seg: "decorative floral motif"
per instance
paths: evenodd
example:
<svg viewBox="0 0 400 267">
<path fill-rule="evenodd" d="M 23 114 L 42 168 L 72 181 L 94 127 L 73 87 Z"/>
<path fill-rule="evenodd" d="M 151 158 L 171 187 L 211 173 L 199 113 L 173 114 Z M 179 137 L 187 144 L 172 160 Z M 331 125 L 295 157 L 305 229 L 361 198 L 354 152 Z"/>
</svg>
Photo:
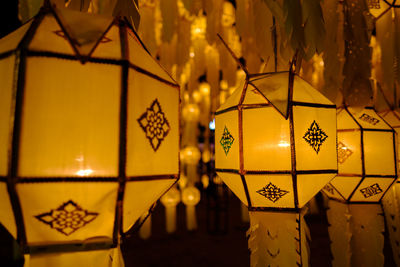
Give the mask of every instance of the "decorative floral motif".
<svg viewBox="0 0 400 267">
<path fill-rule="evenodd" d="M 368 187 L 361 189 L 360 188 L 360 192 L 364 195 L 365 198 L 369 198 L 370 197 L 378 194 L 384 191 L 378 186 L 380 185 L 376 183 Z"/>
<path fill-rule="evenodd" d="M 320 128 L 318 124 L 314 120 L 309 129 L 308 129 L 303 137 L 306 142 L 315 150 L 317 154 L 320 150 L 320 148 L 322 144 L 326 139 L 328 137 L 325 132 L 321 129 Z"/>
<path fill-rule="evenodd" d="M 343 164 L 347 159 L 349 157 L 353 154 L 353 151 L 348 148 L 345 144 L 340 141 L 338 143 L 338 162 L 341 164 Z"/>
<path fill-rule="evenodd" d="M 263 188 L 257 191 L 256 192 L 273 202 L 275 203 L 277 201 L 281 198 L 286 194 L 290 192 L 283 190 L 279 188 L 275 185 L 270 182 L 270 183 Z"/>
<path fill-rule="evenodd" d="M 56 209 L 52 210 L 49 212 L 45 213 L 35 216 L 38 220 L 48 225 L 52 228 L 67 236 L 68 236 L 92 221 L 99 215 L 95 212 L 89 212 L 86 210 L 84 210 L 78 205 L 71 200 L 68 201 Z"/>
<path fill-rule="evenodd" d="M 220 143 L 222 146 L 226 155 L 227 155 L 234 141 L 234 137 L 231 135 L 226 126 L 225 125 L 224 131 L 220 140 Z"/>
<path fill-rule="evenodd" d="M 373 125 L 375 125 L 381 121 L 367 114 L 364 113 L 358 118 L 364 121 Z"/>
<path fill-rule="evenodd" d="M 165 116 L 157 99 L 156 98 L 148 109 L 147 107 L 147 111 L 140 116 L 137 120 L 139 124 L 145 133 L 147 138 L 150 142 L 150 144 L 154 151 L 157 151 L 165 137 L 166 137 L 170 130 L 170 126 Z"/>
</svg>

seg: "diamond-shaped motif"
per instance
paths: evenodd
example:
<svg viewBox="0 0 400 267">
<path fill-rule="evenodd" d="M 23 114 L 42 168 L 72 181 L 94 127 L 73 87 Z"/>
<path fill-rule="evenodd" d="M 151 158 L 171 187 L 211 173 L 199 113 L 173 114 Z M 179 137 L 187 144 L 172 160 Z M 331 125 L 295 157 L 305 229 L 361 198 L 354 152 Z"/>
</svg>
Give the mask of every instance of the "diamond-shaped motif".
<svg viewBox="0 0 400 267">
<path fill-rule="evenodd" d="M 286 194 L 289 193 L 288 191 L 280 189 L 275 185 L 270 182 L 270 183 L 263 188 L 257 191 L 256 192 L 273 202 L 275 203 L 277 201 L 281 198 Z"/>
<path fill-rule="evenodd" d="M 376 183 L 368 187 L 361 189 L 360 188 L 360 192 L 364 195 L 365 198 L 369 198 L 370 197 L 378 194 L 383 192 L 381 188 L 380 189 L 379 184 Z"/>
<path fill-rule="evenodd" d="M 358 118 L 364 121 L 373 125 L 375 125 L 381 121 L 367 114 L 364 113 Z"/>
<path fill-rule="evenodd" d="M 349 156 L 350 157 L 353 153 L 353 151 L 348 148 L 345 144 L 340 141 L 338 143 L 338 162 L 341 164 L 343 164 Z"/>
<path fill-rule="evenodd" d="M 52 228 L 67 236 L 68 236 L 92 221 L 99 215 L 95 212 L 89 212 L 83 209 L 78 205 L 71 200 L 69 201 L 63 204 L 59 207 L 49 212 L 40 214 L 35 216 L 38 220 L 48 225 Z"/>
<path fill-rule="evenodd" d="M 170 126 L 168 121 L 165 116 L 157 99 L 155 99 L 151 105 L 137 120 L 139 124 L 145 133 L 147 138 L 150 142 L 150 144 L 154 151 L 157 151 L 160 146 L 162 142 L 169 132 Z"/>
<path fill-rule="evenodd" d="M 329 184 L 328 184 L 326 185 L 325 185 L 323 189 L 329 193 L 333 195 L 334 195 L 334 191 L 333 187 Z"/>
<path fill-rule="evenodd" d="M 224 127 L 224 131 L 220 140 L 220 143 L 222 146 L 226 155 L 227 155 L 234 141 L 234 137 L 231 135 L 226 126 Z"/>
<path fill-rule="evenodd" d="M 320 150 L 320 148 L 322 144 L 326 139 L 328 137 L 325 132 L 321 129 L 320 128 L 318 124 L 314 120 L 309 129 L 308 129 L 303 137 L 306 142 L 315 150 L 317 154 Z"/>
</svg>

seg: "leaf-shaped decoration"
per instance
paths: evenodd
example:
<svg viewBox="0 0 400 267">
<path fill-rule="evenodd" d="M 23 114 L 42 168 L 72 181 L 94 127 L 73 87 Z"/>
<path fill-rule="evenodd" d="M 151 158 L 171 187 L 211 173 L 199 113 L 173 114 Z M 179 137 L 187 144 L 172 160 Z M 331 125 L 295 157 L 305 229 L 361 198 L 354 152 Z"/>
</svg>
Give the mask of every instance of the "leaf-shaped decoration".
<svg viewBox="0 0 400 267">
<path fill-rule="evenodd" d="M 325 32 L 324 21 L 322 10 L 320 4 L 320 0 L 308 0 L 302 2 L 302 11 L 304 28 L 304 32 L 305 44 L 306 48 L 305 59 L 308 60 L 316 53 L 320 53 L 323 51 L 324 47 Z"/>
<path fill-rule="evenodd" d="M 342 71 L 344 59 L 344 51 L 343 28 L 342 5 L 339 5 L 339 0 L 325 0 L 323 3 L 323 11 L 326 31 L 323 57 L 324 65 L 324 86 L 322 87 L 322 91 L 326 97 L 327 97 L 339 107 L 341 104 L 340 91 L 342 87 L 343 78 Z"/>
<path fill-rule="evenodd" d="M 37 14 L 43 4 L 43 1 L 45 0 L 20 0 L 18 6 L 18 16 L 22 23 L 24 23 L 26 22 Z"/>
<path fill-rule="evenodd" d="M 291 46 L 294 51 L 298 51 L 303 54 L 304 52 L 304 30 L 302 20 L 302 13 L 300 12 L 301 8 L 300 0 L 283 0 L 283 8 L 285 20 L 285 31 L 288 37 L 289 42 Z"/>
<path fill-rule="evenodd" d="M 217 33 L 221 31 L 221 18 L 223 10 L 223 5 L 227 2 L 225 2 L 221 0 L 216 0 L 212 1 L 206 1 L 207 5 L 207 9 L 205 9 L 207 15 L 206 18 L 207 23 L 206 30 L 206 37 L 209 44 L 214 44 L 216 40 L 217 37 Z"/>
<path fill-rule="evenodd" d="M 273 19 L 272 14 L 268 8 L 263 0 L 252 0 L 253 15 L 254 21 L 253 21 L 255 32 L 255 45 L 256 43 L 258 53 L 265 62 L 274 57 L 274 49 L 272 41 Z"/>
<path fill-rule="evenodd" d="M 172 39 L 174 35 L 176 28 L 177 21 L 178 15 L 178 10 L 177 1 L 175 0 L 161 0 L 160 3 L 161 14 L 163 22 L 162 35 L 162 40 L 165 42 L 171 42 Z"/>
<path fill-rule="evenodd" d="M 247 17 L 246 12 L 247 14 L 246 1 L 244 0 L 237 0 L 236 3 L 236 28 L 239 35 L 244 39 L 243 37 L 245 36 L 247 31 L 248 31 L 248 27 L 251 27 L 251 25 L 248 25 L 247 21 Z"/>
<path fill-rule="evenodd" d="M 345 56 L 346 60 L 344 65 L 343 72 L 345 77 L 343 84 L 343 96 L 346 103 L 351 106 L 356 107 L 363 107 L 371 104 L 373 93 L 370 79 L 371 73 L 371 48 L 369 47 L 370 39 L 369 41 L 368 28 L 365 16 L 368 10 L 364 0 L 355 0 L 350 3 L 345 1 L 343 4 L 344 8 L 345 28 Z"/>
<path fill-rule="evenodd" d="M 138 7 L 135 2 L 136 1 L 130 0 L 117 0 L 115 7 L 113 11 L 113 16 L 123 16 L 127 18 L 131 24 L 135 29 L 138 29 L 140 20 L 140 17 Z"/>
<path fill-rule="evenodd" d="M 283 9 L 282 5 L 278 2 L 280 1 L 272 0 L 263 0 L 264 2 L 268 7 L 272 14 L 275 18 L 278 24 L 283 25 L 284 25 L 285 21 Z"/>
<path fill-rule="evenodd" d="M 156 9 L 155 5 L 144 5 L 139 8 L 141 20 L 141 24 L 140 24 L 138 32 L 141 39 L 146 46 L 150 53 L 150 54 L 155 55 L 158 48 L 156 40 L 155 25 L 155 17 Z"/>
<path fill-rule="evenodd" d="M 177 45 L 177 60 L 176 64 L 183 67 L 188 60 L 189 59 L 191 40 L 191 22 L 187 19 L 185 17 L 181 17 L 178 21 L 178 25 L 177 38 L 178 38 Z"/>
<path fill-rule="evenodd" d="M 211 91 L 210 95 L 212 100 L 216 100 L 218 96 L 219 88 L 219 71 L 220 67 L 218 50 L 214 47 L 208 46 L 206 49 L 206 55 L 207 53 L 206 62 L 206 72 L 207 80 L 210 85 Z M 211 111 L 215 111 L 217 107 L 215 101 L 212 101 L 212 104 Z"/>
</svg>

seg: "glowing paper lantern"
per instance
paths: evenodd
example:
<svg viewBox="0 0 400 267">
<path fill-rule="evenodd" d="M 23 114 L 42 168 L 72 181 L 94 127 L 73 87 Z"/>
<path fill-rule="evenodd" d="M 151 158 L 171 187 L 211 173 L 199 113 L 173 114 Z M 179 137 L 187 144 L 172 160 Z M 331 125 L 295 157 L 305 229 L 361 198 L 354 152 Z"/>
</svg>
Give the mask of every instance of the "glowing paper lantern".
<svg viewBox="0 0 400 267">
<path fill-rule="evenodd" d="M 367 0 L 368 7 L 369 11 L 374 17 L 378 18 L 387 12 L 388 12 L 390 8 L 399 8 L 400 6 L 400 4 L 396 1 L 398 0 Z"/>
<path fill-rule="evenodd" d="M 19 242 L 26 253 L 45 252 L 55 249 L 59 252 L 95 249 L 104 249 L 118 246 L 119 235 L 128 231 L 138 218 L 169 188 L 177 181 L 179 169 L 179 87 L 175 82 L 146 51 L 134 31 L 122 20 L 47 6 L 32 20 L 0 41 L 0 177 L 0 194 L 1 198 L 0 221 Z"/>
<path fill-rule="evenodd" d="M 386 192 L 397 177 L 396 133 L 391 126 L 371 108 L 367 108 L 357 112 L 351 108 L 340 108 L 338 111 L 338 175 L 324 188 L 324 192 L 331 198 L 350 203 L 379 203 Z"/>
<path fill-rule="evenodd" d="M 199 203 L 200 199 L 200 192 L 196 187 L 192 186 L 188 186 L 182 190 L 182 202 L 185 204 L 186 208 L 186 220 L 187 228 L 189 231 L 196 230 L 197 228 L 196 213 L 195 206 Z"/>
<path fill-rule="evenodd" d="M 216 112 L 215 144 L 216 170 L 218 175 L 248 208 L 250 212 L 251 232 L 248 245 L 252 251 L 251 261 L 253 265 L 266 266 L 270 265 L 291 266 L 306 264 L 307 260 L 305 245 L 305 226 L 300 209 L 337 174 L 336 147 L 336 106 L 293 72 L 285 72 L 248 75 L 243 86 L 237 89 Z M 264 252 L 272 248 L 271 255 Z M 268 244 L 260 249 L 259 244 Z M 265 234 L 270 230 L 271 236 Z M 280 253 L 276 254 L 278 248 Z"/>
<path fill-rule="evenodd" d="M 161 203 L 164 205 L 166 213 L 166 229 L 167 233 L 172 233 L 176 231 L 176 207 L 179 202 L 180 202 L 181 198 L 179 190 L 177 188 L 173 187 L 160 199 Z"/>
</svg>

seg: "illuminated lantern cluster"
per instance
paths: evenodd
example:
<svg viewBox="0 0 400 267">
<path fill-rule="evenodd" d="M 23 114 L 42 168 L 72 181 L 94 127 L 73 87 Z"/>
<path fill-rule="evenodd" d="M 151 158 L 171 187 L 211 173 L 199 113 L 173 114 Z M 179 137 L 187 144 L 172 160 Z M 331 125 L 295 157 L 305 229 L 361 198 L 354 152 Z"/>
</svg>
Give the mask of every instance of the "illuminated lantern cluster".
<svg viewBox="0 0 400 267">
<path fill-rule="evenodd" d="M 302 207 L 337 174 L 336 145 L 336 106 L 315 89 L 298 76 L 291 72 L 280 72 L 251 75 L 247 75 L 244 85 L 235 91 L 232 95 L 216 112 L 215 146 L 216 160 L 216 170 L 219 176 L 251 211 L 262 210 L 296 210 Z"/>
<path fill-rule="evenodd" d="M 0 221 L 21 244 L 24 248 L 34 252 L 36 245 L 50 247 L 58 244 L 58 251 L 88 248 L 87 239 L 95 248 L 117 246 L 119 234 L 128 231 L 138 218 L 169 188 L 177 181 L 179 169 L 179 87 L 173 80 L 146 51 L 136 34 L 124 20 L 105 17 L 47 6 L 32 20 L 0 41 L 0 207 Z"/>
<path fill-rule="evenodd" d="M 380 202 L 385 193 L 397 177 L 396 133 L 388 123 L 371 108 L 366 108 L 360 111 L 345 107 L 338 109 L 338 175 L 324 188 L 324 192 L 331 198 L 353 203 L 362 202 L 376 203 Z M 390 119 L 394 114 L 386 114 L 386 118 Z"/>
</svg>

